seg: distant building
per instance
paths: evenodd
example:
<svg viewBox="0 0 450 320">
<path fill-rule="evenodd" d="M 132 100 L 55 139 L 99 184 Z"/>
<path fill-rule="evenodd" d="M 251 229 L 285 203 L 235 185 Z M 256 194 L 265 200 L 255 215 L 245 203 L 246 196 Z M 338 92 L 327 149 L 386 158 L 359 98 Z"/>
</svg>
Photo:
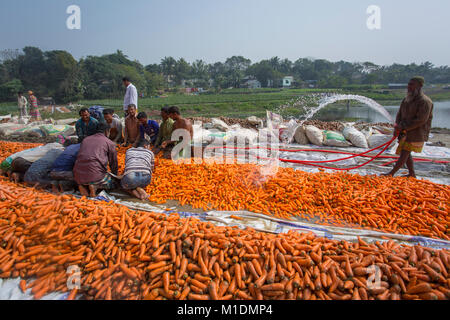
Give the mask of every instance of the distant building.
<svg viewBox="0 0 450 320">
<path fill-rule="evenodd" d="M 400 83 L 391 83 L 389 84 L 388 85 L 389 89 L 406 89 L 408 86 L 408 84 Z"/>
<path fill-rule="evenodd" d="M 285 87 L 291 87 L 294 81 L 294 77 L 290 76 L 285 76 L 282 81 L 282 86 Z"/>
<path fill-rule="evenodd" d="M 255 79 L 251 79 L 246 81 L 241 85 L 242 88 L 246 88 L 253 89 L 261 88 L 261 82 Z"/>
<path fill-rule="evenodd" d="M 261 82 L 256 79 L 252 76 L 245 76 L 247 77 L 243 78 L 240 84 L 240 88 L 245 88 L 254 89 L 261 88 Z"/>
</svg>

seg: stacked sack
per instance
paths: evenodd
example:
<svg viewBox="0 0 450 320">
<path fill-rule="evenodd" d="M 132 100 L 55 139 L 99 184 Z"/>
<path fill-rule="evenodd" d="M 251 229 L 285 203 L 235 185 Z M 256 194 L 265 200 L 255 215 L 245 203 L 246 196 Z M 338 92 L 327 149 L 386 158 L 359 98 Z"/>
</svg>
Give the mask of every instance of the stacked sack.
<svg viewBox="0 0 450 320">
<path fill-rule="evenodd" d="M 342 132 L 335 130 L 324 130 L 312 125 L 301 125 L 296 127 L 293 139 L 297 144 L 303 145 L 312 144 L 318 146 L 347 147 L 353 146 L 366 149 L 371 148 L 375 148 L 391 140 L 393 132 L 392 128 L 377 126 L 373 128 L 367 125 L 363 126 L 343 126 Z"/>
</svg>

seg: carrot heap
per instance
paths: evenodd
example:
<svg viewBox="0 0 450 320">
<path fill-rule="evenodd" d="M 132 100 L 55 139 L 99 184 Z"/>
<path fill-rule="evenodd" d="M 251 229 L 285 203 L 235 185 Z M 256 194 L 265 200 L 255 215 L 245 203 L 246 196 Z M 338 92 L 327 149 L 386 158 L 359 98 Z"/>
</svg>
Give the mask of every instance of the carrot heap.
<svg viewBox="0 0 450 320">
<path fill-rule="evenodd" d="M 34 148 L 39 146 L 42 144 L 28 143 L 20 143 L 14 142 L 0 141 L 0 163 L 4 161 L 5 159 L 6 158 L 15 153 L 28 149 Z"/>
<path fill-rule="evenodd" d="M 194 219 L 183 219 L 175 214 L 168 215 L 134 211 L 114 203 L 96 202 L 67 195 L 57 196 L 3 181 L 0 185 L 0 278 L 22 277 L 20 286 L 23 291 L 30 289 L 36 300 L 53 291 L 67 292 L 67 267 L 76 265 L 81 268 L 81 288 L 71 290 L 69 299 L 81 294 L 87 299 L 154 299 L 227 300 L 234 299 L 253 300 L 288 299 L 365 300 L 436 299 L 445 300 L 450 298 L 450 252 L 446 250 L 434 250 L 418 246 L 401 246 L 392 241 L 369 244 L 360 239 L 357 243 L 318 238 L 311 233 L 301 234 L 294 232 L 276 235 L 259 232 L 249 228 L 244 230 L 233 227 L 219 227 Z M 25 280 L 35 278 L 28 286 Z"/>
<path fill-rule="evenodd" d="M 158 158 L 151 185 L 147 189 L 151 201 L 162 204 L 169 200 L 178 200 L 181 205 L 188 204 L 195 208 L 236 211 L 243 210 L 270 215 L 284 219 L 301 218 L 321 224 L 366 229 L 450 240 L 450 223 L 449 209 L 450 187 L 422 180 L 353 175 L 346 173 L 307 173 L 289 168 L 279 168 L 276 175 L 267 177 L 261 174 L 260 167 L 250 164 L 196 164 L 186 165 L 175 164 L 171 161 Z M 21 143 L 6 143 L 0 143 L 0 155 L 7 156 L 7 150 L 16 150 L 22 148 Z M 126 148 L 118 147 L 119 166 L 124 170 L 125 154 Z M 2 153 L 3 144 L 6 151 Z"/>
<path fill-rule="evenodd" d="M 308 173 L 290 168 L 279 168 L 277 174 L 269 178 L 262 175 L 258 166 L 250 164 L 175 164 L 170 160 L 158 159 L 152 183 L 147 189 L 151 202 L 164 203 L 170 199 L 179 201 L 181 205 L 189 204 L 194 208 L 210 209 L 230 211 L 246 210 L 286 219 L 297 217 L 323 224 L 377 230 L 386 232 L 425 236 L 450 240 L 450 220 L 449 211 L 450 187 L 426 181 L 401 178 L 384 178 L 373 176 L 363 176 L 344 173 Z"/>
</svg>

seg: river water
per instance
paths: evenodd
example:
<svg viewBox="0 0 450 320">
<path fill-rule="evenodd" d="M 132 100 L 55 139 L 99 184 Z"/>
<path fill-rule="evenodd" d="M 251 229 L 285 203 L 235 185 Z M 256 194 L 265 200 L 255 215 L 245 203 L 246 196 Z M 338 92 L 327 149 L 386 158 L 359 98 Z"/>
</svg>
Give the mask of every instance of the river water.
<svg viewBox="0 0 450 320">
<path fill-rule="evenodd" d="M 338 120 L 355 119 L 372 123 L 383 122 L 387 122 L 385 117 L 368 106 L 360 104 L 362 105 L 352 105 L 348 112 L 346 107 L 341 106 L 331 105 L 318 112 L 313 118 L 314 119 L 330 121 Z M 433 120 L 432 127 L 437 128 L 437 127 L 450 129 L 450 100 L 446 101 L 434 102 Z M 394 105 L 390 106 L 383 106 L 392 116 L 395 120 L 395 118 L 400 105 Z"/>
</svg>

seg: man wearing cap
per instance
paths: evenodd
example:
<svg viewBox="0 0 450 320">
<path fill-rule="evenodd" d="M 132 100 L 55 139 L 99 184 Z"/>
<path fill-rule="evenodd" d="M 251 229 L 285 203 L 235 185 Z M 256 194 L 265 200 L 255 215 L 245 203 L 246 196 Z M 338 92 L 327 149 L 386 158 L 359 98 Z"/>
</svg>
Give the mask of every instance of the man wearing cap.
<svg viewBox="0 0 450 320">
<path fill-rule="evenodd" d="M 406 164 L 410 173 L 405 177 L 411 177 L 416 178 L 413 159 L 410 152 L 421 153 L 425 142 L 428 141 L 433 117 L 433 103 L 430 98 L 425 95 L 422 90 L 425 81 L 423 77 L 418 76 L 411 79 L 408 84 L 408 90 L 406 98 L 402 102 L 396 118 L 394 135 L 399 137 L 399 145 L 396 153 L 400 156 L 393 169 L 384 176 L 394 176 L 396 172 Z"/>
</svg>

